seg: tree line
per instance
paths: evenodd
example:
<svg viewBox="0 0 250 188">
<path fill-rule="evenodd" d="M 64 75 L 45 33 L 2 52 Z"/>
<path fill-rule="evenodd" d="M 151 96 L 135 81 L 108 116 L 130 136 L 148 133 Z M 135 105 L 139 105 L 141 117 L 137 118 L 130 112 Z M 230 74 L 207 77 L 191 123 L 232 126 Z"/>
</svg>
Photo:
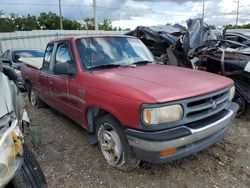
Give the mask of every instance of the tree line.
<svg viewBox="0 0 250 188">
<path fill-rule="evenodd" d="M 225 26 L 225 28 L 230 29 L 250 29 L 250 23 L 247 24 L 239 25 L 236 27 L 236 25 L 234 25 L 230 24 Z"/>
<path fill-rule="evenodd" d="M 33 16 L 29 14 L 26 16 L 17 16 L 19 15 L 13 13 L 9 15 L 5 15 L 2 10 L 1 12 L 0 10 L 0 32 L 8 32 L 21 31 L 42 30 L 56 30 L 60 29 L 60 17 L 56 14 L 52 12 L 48 12 L 48 13 L 43 12 L 38 16 Z M 86 18 L 82 21 L 71 20 L 66 18 L 63 18 L 63 29 L 66 30 L 94 30 L 95 28 L 94 22 L 94 18 Z M 112 31 L 113 30 L 122 30 L 120 29 L 122 28 L 118 27 L 119 28 L 112 26 L 111 20 L 105 19 L 100 23 L 98 25 L 100 30 Z"/>
</svg>

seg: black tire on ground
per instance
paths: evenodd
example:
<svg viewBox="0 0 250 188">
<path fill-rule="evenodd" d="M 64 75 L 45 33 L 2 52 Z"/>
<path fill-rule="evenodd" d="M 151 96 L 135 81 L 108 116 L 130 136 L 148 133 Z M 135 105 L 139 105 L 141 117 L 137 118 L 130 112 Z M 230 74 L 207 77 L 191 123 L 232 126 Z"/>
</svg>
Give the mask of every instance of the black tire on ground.
<svg viewBox="0 0 250 188">
<path fill-rule="evenodd" d="M 140 160 L 138 160 L 132 150 L 122 129 L 122 126 L 119 121 L 115 119 L 112 115 L 105 115 L 101 117 L 98 117 L 96 121 L 95 120 L 96 128 L 96 132 L 98 139 L 98 143 L 102 152 L 103 156 L 106 160 L 108 164 L 119 169 L 123 171 L 130 171 L 138 167 Z M 108 151 L 104 150 L 108 148 L 106 143 L 107 143 L 104 135 L 107 135 L 108 132 L 108 138 L 113 138 L 111 142 L 112 148 Z M 111 157 L 106 157 L 111 155 L 113 160 L 108 160 Z M 114 148 L 118 148 L 119 148 L 118 152 L 114 152 L 118 150 L 114 149 Z M 106 148 L 103 146 L 105 141 L 106 147 Z"/>
<path fill-rule="evenodd" d="M 244 115 L 247 110 L 248 106 L 248 104 L 246 100 L 245 100 L 243 96 L 236 91 L 235 96 L 233 100 L 233 102 L 237 103 L 239 105 L 239 109 L 236 116 L 239 117 Z"/>
<path fill-rule="evenodd" d="M 37 160 L 33 154 L 28 148 L 26 144 L 23 144 L 23 152 L 24 160 L 22 165 L 15 174 L 15 175 L 11 182 L 12 186 L 16 188 L 47 188 L 47 183 L 45 177 L 41 168 Z"/>
<path fill-rule="evenodd" d="M 30 84 L 28 91 L 28 95 L 29 101 L 33 107 L 40 108 L 45 106 L 45 103 L 40 99 L 36 93 L 36 92 L 32 87 Z"/>
</svg>

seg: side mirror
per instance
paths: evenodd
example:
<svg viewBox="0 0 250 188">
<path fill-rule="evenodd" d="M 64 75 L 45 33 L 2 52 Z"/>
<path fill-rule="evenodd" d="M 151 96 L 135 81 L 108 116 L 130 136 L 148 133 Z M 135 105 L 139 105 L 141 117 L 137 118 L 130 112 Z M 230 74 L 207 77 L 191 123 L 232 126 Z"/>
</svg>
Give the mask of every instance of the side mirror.
<svg viewBox="0 0 250 188">
<path fill-rule="evenodd" d="M 56 74 L 66 75 L 70 76 L 74 76 L 76 74 L 76 70 L 74 66 L 70 64 L 66 63 L 59 63 L 54 65 L 54 70 L 52 71 Z"/>
</svg>

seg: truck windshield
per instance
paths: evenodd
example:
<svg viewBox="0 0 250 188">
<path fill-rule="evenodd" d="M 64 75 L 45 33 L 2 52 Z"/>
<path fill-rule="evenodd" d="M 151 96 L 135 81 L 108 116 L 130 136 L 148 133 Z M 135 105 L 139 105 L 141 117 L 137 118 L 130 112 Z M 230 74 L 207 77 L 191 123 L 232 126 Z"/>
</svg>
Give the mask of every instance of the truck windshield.
<svg viewBox="0 0 250 188">
<path fill-rule="evenodd" d="M 86 69 L 97 69 L 110 68 L 120 66 L 130 66 L 143 65 L 154 62 L 154 58 L 150 51 L 147 48 L 139 39 L 127 37 L 96 37 L 94 38 L 82 38 L 77 41 L 78 48 L 82 63 Z"/>
</svg>

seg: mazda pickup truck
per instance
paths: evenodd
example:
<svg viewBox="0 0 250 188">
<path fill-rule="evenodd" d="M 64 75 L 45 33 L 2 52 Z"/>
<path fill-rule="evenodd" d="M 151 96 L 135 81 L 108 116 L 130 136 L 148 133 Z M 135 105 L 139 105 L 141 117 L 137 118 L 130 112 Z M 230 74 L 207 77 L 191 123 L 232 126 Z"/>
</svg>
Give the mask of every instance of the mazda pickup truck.
<svg viewBox="0 0 250 188">
<path fill-rule="evenodd" d="M 51 41 L 47 46 L 43 59 L 22 59 L 26 64 L 21 71 L 27 89 L 30 102 L 32 106 L 41 107 L 44 103 L 72 119 L 88 131 L 88 139 L 91 144 L 98 143 L 102 153 L 108 164 L 124 171 L 136 168 L 141 160 L 156 163 L 163 163 L 179 159 L 196 153 L 216 143 L 223 138 L 230 127 L 238 109 L 238 105 L 232 102 L 235 90 L 233 81 L 228 78 L 205 72 L 160 64 L 156 62 L 152 54 L 140 40 L 130 36 L 117 35 L 111 36 L 92 35 L 63 38 Z M 36 61 L 36 67 L 32 66 L 32 61 Z M 38 65 L 40 60 L 40 68 Z"/>
</svg>

